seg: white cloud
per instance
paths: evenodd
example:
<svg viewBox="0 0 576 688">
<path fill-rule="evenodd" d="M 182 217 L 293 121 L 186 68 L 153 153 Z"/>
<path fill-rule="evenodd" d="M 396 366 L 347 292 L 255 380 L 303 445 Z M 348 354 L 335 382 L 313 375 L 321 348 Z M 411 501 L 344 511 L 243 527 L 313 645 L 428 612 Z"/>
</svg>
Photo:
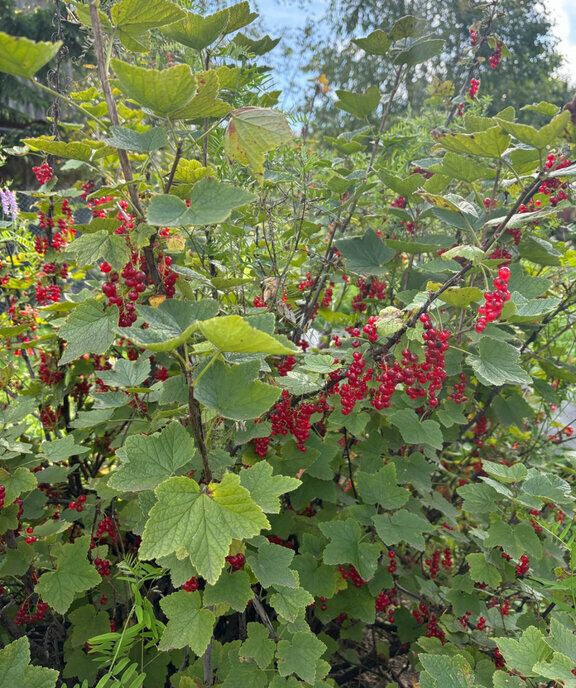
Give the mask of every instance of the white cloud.
<svg viewBox="0 0 576 688">
<path fill-rule="evenodd" d="M 559 48 L 565 59 L 565 63 L 561 75 L 568 79 L 570 83 L 576 85 L 576 7 L 573 0 L 546 0 L 546 4 L 550 10 L 550 15 L 554 25 L 554 31 L 560 40 Z"/>
</svg>

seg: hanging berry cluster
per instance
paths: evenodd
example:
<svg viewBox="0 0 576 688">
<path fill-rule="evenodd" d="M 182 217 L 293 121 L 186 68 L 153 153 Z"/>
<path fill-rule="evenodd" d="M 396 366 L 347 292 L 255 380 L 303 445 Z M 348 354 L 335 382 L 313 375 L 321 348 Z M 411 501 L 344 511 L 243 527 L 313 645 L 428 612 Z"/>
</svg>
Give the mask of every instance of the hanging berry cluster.
<svg viewBox="0 0 576 688">
<path fill-rule="evenodd" d="M 498 277 L 493 280 L 494 291 L 487 291 L 484 293 L 485 303 L 478 308 L 478 313 L 481 317 L 478 319 L 475 330 L 480 333 L 484 331 L 488 322 L 493 322 L 500 318 L 504 304 L 510 299 L 511 295 L 508 289 L 508 282 L 511 274 L 509 267 L 501 267 L 498 272 Z"/>
<path fill-rule="evenodd" d="M 386 284 L 374 277 L 367 281 L 366 282 L 361 276 L 358 280 L 357 285 L 360 293 L 355 295 L 352 300 L 352 310 L 356 312 L 365 312 L 367 309 L 367 305 L 364 301 L 364 299 L 369 299 L 381 301 L 386 298 Z"/>
<path fill-rule="evenodd" d="M 479 90 L 480 82 L 478 79 L 472 78 L 470 82 L 470 86 L 468 91 L 468 95 L 472 101 L 473 99 L 474 101 Z"/>
<path fill-rule="evenodd" d="M 501 61 L 503 44 L 502 41 L 498 41 L 494 50 L 489 58 L 489 63 L 492 69 L 496 69 Z"/>
</svg>

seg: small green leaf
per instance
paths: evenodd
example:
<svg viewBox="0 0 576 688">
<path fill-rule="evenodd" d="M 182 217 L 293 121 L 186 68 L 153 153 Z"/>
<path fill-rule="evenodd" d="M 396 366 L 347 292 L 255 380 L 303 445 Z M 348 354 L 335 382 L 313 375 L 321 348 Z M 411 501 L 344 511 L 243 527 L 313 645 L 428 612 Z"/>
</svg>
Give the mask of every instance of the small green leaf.
<svg viewBox="0 0 576 688">
<path fill-rule="evenodd" d="M 136 35 L 144 33 L 148 30 L 183 20 L 185 13 L 179 6 L 169 0 L 120 0 L 111 7 L 111 18 L 116 28 Z"/>
<path fill-rule="evenodd" d="M 127 438 L 123 448 L 122 461 L 119 468 L 111 474 L 108 484 L 113 490 L 128 492 L 133 492 L 153 489 L 176 472 L 181 467 L 193 459 L 195 452 L 194 442 L 184 427 L 179 422 L 173 422 L 166 426 L 161 432 L 150 435 L 133 435 Z"/>
<path fill-rule="evenodd" d="M 314 634 L 307 632 L 297 632 L 292 637 L 290 641 L 286 640 L 282 640 L 278 643 L 277 652 L 277 663 L 279 675 L 284 677 L 294 673 L 308 683 L 313 684 L 315 681 L 317 663 L 326 650 L 326 647 Z"/>
<path fill-rule="evenodd" d="M 107 144 L 119 149 L 147 153 L 166 147 L 168 143 L 168 137 L 165 129 L 161 127 L 151 127 L 143 132 L 137 131 L 125 126 L 113 126 L 109 127 L 113 136 L 105 140 Z"/>
<path fill-rule="evenodd" d="M 399 18 L 394 24 L 389 33 L 391 39 L 395 42 L 404 38 L 410 38 L 418 36 L 422 31 L 425 25 L 423 20 L 413 15 L 406 15 Z"/>
<path fill-rule="evenodd" d="M 501 482 L 510 483 L 521 481 L 525 479 L 528 472 L 525 466 L 521 463 L 517 463 L 510 466 L 489 461 L 483 460 L 482 465 L 484 471 Z"/>
<path fill-rule="evenodd" d="M 387 545 L 393 545 L 403 541 L 408 543 L 419 550 L 424 550 L 425 546 L 423 534 L 433 532 L 434 528 L 427 520 L 416 514 L 410 512 L 402 508 L 391 516 L 381 515 L 377 515 L 372 518 L 375 525 L 376 531 L 383 542 Z"/>
<path fill-rule="evenodd" d="M 104 306 L 93 298 L 82 303 L 71 313 L 66 322 L 60 329 L 60 338 L 67 340 L 67 346 L 58 364 L 64 365 L 87 353 L 104 354 L 115 340 L 114 328 L 117 323 L 117 309 L 110 309 L 104 310 Z"/>
<path fill-rule="evenodd" d="M 55 141 L 54 137 L 44 136 L 39 137 L 22 139 L 22 142 L 30 146 L 33 150 L 37 150 L 49 153 L 55 156 L 88 162 L 91 158 L 93 150 L 90 146 L 84 143 L 76 141 L 70 142 Z"/>
<path fill-rule="evenodd" d="M 293 550 L 268 542 L 263 542 L 258 548 L 258 554 L 248 554 L 247 561 L 255 576 L 265 589 L 272 586 L 279 585 L 293 588 L 298 587 L 299 582 L 297 574 L 289 568 L 294 556 Z"/>
<path fill-rule="evenodd" d="M 5 486 L 5 492 L 3 502 L 5 506 L 12 504 L 21 494 L 34 490 L 37 486 L 37 481 L 35 475 L 28 469 L 22 466 L 18 466 L 12 473 L 9 473 L 2 468 L 0 471 L 0 485 Z"/>
<path fill-rule="evenodd" d="M 69 434 L 63 438 L 50 441 L 43 441 L 40 448 L 42 454 L 52 462 L 57 462 L 64 461 L 72 456 L 74 456 L 88 452 L 91 449 L 76 444 L 73 435 Z"/>
<path fill-rule="evenodd" d="M 307 591 L 300 587 L 294 588 L 282 586 L 276 586 L 276 592 L 270 596 L 270 604 L 281 617 L 289 622 L 294 622 L 298 617 L 303 615 L 307 606 L 313 603 L 314 599 Z"/>
<path fill-rule="evenodd" d="M 232 540 L 255 537 L 262 529 L 270 527 L 268 521 L 261 510 L 242 486 L 238 475 L 226 473 L 220 483 L 212 483 L 202 492 L 194 480 L 184 477 L 173 477 L 160 484 L 155 491 L 157 501 L 151 510 L 144 530 L 139 556 L 143 560 L 174 553 L 189 555 L 198 572 L 212 585 L 217 581 L 225 563 Z"/>
<path fill-rule="evenodd" d="M 225 152 L 231 160 L 235 160 L 248 167 L 259 181 L 263 181 L 265 153 L 287 143 L 293 138 L 293 134 L 283 114 L 272 109 L 256 107 L 243 107 L 232 112 L 230 122 L 225 133 Z"/>
<path fill-rule="evenodd" d="M 504 120 L 505 119 L 496 118 L 503 129 L 520 141 L 539 150 L 545 149 L 548 145 L 553 143 L 560 137 L 570 121 L 571 113 L 566 110 L 556 116 L 546 125 L 537 130 L 536 128 L 529 125 L 521 124 Z"/>
<path fill-rule="evenodd" d="M 280 42 L 281 38 L 272 39 L 268 34 L 259 39 L 255 40 L 247 36 L 242 33 L 238 33 L 235 37 L 233 42 L 243 48 L 248 52 L 254 55 L 261 56 L 271 51 Z"/>
<path fill-rule="evenodd" d="M 274 641 L 270 639 L 269 632 L 263 624 L 252 622 L 247 624 L 247 640 L 243 643 L 238 655 L 245 659 L 250 659 L 254 660 L 260 669 L 265 670 L 273 660 L 276 648 Z"/>
<path fill-rule="evenodd" d="M 298 488 L 303 483 L 298 479 L 283 475 L 272 475 L 272 466 L 265 461 L 260 461 L 253 466 L 240 472 L 241 485 L 249 491 L 252 498 L 260 507 L 266 513 L 280 513 L 281 507 L 279 497 Z"/>
<path fill-rule="evenodd" d="M 441 53 L 445 42 L 443 39 L 431 39 L 429 40 L 419 40 L 415 42 L 408 48 L 397 54 L 394 60 L 394 65 L 402 65 L 413 66 L 424 62 Z"/>
<path fill-rule="evenodd" d="M 528 236 L 523 238 L 519 245 L 518 249 L 521 257 L 539 265 L 550 266 L 557 266 L 561 265 L 561 254 L 555 249 L 551 243 L 543 239 L 533 236 Z"/>
<path fill-rule="evenodd" d="M 224 570 L 217 582 L 213 585 L 207 585 L 204 591 L 204 605 L 226 604 L 236 611 L 243 612 L 247 605 L 254 595 L 251 585 L 251 580 L 249 575 L 246 571 L 242 570 L 231 573 Z"/>
<path fill-rule="evenodd" d="M 391 414 L 388 418 L 389 422 L 398 428 L 403 439 L 407 444 L 417 445 L 421 444 L 428 445 L 437 449 L 442 449 L 443 443 L 443 435 L 440 426 L 436 421 L 428 420 L 420 421 L 415 411 L 411 409 L 403 409 Z"/>
<path fill-rule="evenodd" d="M 432 655 L 428 654 L 420 654 L 419 659 L 425 671 L 425 675 L 429 675 L 434 681 L 434 685 L 442 686 L 442 688 L 476 688 L 477 684 L 475 680 L 474 671 L 464 657 L 456 655 L 452 656 L 437 654 Z"/>
<path fill-rule="evenodd" d="M 218 360 L 202 374 L 202 378 L 195 384 L 195 397 L 201 403 L 217 412 L 221 416 L 235 420 L 249 420 L 258 417 L 267 411 L 277 400 L 281 393 L 280 389 L 255 379 L 260 367 L 259 361 L 250 361 L 246 363 L 233 366 L 229 366 Z"/>
<path fill-rule="evenodd" d="M 218 74 L 216 70 L 211 70 L 194 74 L 197 84 L 197 91 L 195 95 L 186 105 L 172 113 L 171 117 L 175 119 L 185 119 L 193 120 L 214 117 L 221 117 L 232 110 L 232 106 L 226 102 L 217 97 L 219 92 L 220 87 Z"/>
<path fill-rule="evenodd" d="M 483 337 L 478 345 L 479 353 L 478 357 L 470 355 L 467 358 L 479 381 L 486 386 L 510 384 L 531 384 L 531 378 L 518 364 L 520 356 L 520 351 L 506 342 L 496 340 L 489 337 Z"/>
<path fill-rule="evenodd" d="M 371 54 L 382 55 L 386 54 L 392 44 L 392 40 L 387 32 L 377 29 L 364 38 L 359 38 L 353 39 L 353 43 L 366 52 Z"/>
<path fill-rule="evenodd" d="M 375 575 L 380 549 L 377 545 L 363 540 L 366 536 L 359 523 L 352 519 L 343 520 L 320 523 L 319 527 L 323 534 L 331 540 L 323 551 L 323 559 L 326 564 L 353 564 L 363 579 L 369 580 Z"/>
<path fill-rule="evenodd" d="M 511 140 L 510 136 L 504 132 L 500 126 L 496 126 L 477 133 L 471 134 L 442 133 L 436 132 L 432 133 L 434 139 L 442 146 L 448 150 L 458 153 L 468 153 L 482 157 L 492 157 L 497 158 L 501 157 L 508 148 Z"/>
<path fill-rule="evenodd" d="M 202 608 L 201 597 L 199 591 L 189 592 L 180 590 L 165 597 L 159 602 L 163 611 L 169 619 L 159 644 L 159 651 L 166 651 L 172 649 L 183 648 L 187 646 L 198 656 L 202 656 L 209 644 L 216 619 L 213 613 L 208 609 Z"/>
<path fill-rule="evenodd" d="M 61 40 L 55 43 L 35 42 L 27 38 L 12 36 L 0 31 L 0 71 L 27 79 L 32 79 L 35 73 L 55 57 L 62 44 Z"/>
<path fill-rule="evenodd" d="M 101 230 L 90 234 L 84 234 L 72 242 L 67 248 L 67 252 L 73 255 L 77 263 L 81 266 L 94 265 L 98 259 L 105 259 L 111 266 L 115 270 L 120 271 L 130 258 L 130 249 L 126 242 L 126 238 L 120 235 L 110 234 L 105 230 Z"/>
<path fill-rule="evenodd" d="M 466 556 L 466 559 L 469 565 L 469 574 L 473 581 L 480 583 L 485 583 L 492 588 L 496 588 L 502 580 L 502 576 L 496 567 L 488 562 L 484 554 L 482 553 L 471 553 Z"/>
<path fill-rule="evenodd" d="M 372 275 L 379 276 L 387 273 L 389 268 L 385 267 L 396 255 L 396 251 L 388 247 L 377 235 L 373 230 L 368 230 L 363 236 L 341 239 L 335 242 L 338 249 L 344 258 L 348 269 L 360 275 Z"/>
<path fill-rule="evenodd" d="M 196 50 L 202 50 L 214 42 L 219 36 L 223 34 L 229 22 L 230 18 L 229 11 L 226 9 L 213 14 L 204 16 L 187 11 L 183 19 L 168 26 L 163 26 L 160 30 L 170 39 L 180 43 Z"/>
<path fill-rule="evenodd" d="M 226 27 L 225 34 L 230 34 L 251 23 L 259 16 L 258 13 L 251 12 L 249 0 L 244 0 L 227 8 L 226 10 L 229 14 L 229 21 Z"/>
<path fill-rule="evenodd" d="M 405 505 L 410 496 L 410 492 L 404 488 L 398 487 L 396 473 L 396 468 L 394 464 L 387 464 L 374 474 L 367 473 L 360 471 L 357 474 L 357 481 L 358 493 L 365 504 L 379 504 L 386 510 L 395 510 Z"/>
<path fill-rule="evenodd" d="M 90 540 L 90 535 L 77 538 L 73 544 L 64 544 L 56 554 L 56 570 L 44 573 L 40 577 L 36 586 L 36 591 L 41 597 L 46 602 L 60 614 L 64 614 L 70 607 L 76 594 L 90 589 L 98 585 L 101 579 L 94 566 L 88 561 L 87 556 Z"/>
<path fill-rule="evenodd" d="M 364 119 L 374 111 L 378 106 L 380 102 L 381 96 L 380 89 L 376 86 L 370 86 L 364 94 L 356 93 L 343 90 L 337 90 L 336 94 L 339 100 L 335 102 L 336 107 L 349 113 L 360 119 Z"/>
<path fill-rule="evenodd" d="M 150 375 L 150 359 L 142 357 L 134 361 L 121 358 L 117 359 L 112 370 L 99 371 L 99 377 L 106 386 L 115 387 L 131 388 L 140 386 Z"/>
</svg>

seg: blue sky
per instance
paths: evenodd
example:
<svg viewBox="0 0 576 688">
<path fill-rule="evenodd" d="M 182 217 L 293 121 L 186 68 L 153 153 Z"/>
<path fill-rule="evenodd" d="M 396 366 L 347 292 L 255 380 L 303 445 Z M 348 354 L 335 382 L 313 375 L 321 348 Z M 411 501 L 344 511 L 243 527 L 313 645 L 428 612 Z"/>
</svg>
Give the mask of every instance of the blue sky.
<svg viewBox="0 0 576 688">
<path fill-rule="evenodd" d="M 284 30 L 303 26 L 308 16 L 316 18 L 322 17 L 330 0 L 311 0 L 304 10 L 299 8 L 297 0 L 256 0 L 266 30 L 277 36 Z M 545 4 L 549 7 L 552 19 L 555 23 L 555 32 L 560 40 L 560 49 L 567 60 L 562 74 L 576 86 L 576 0 L 544 0 Z"/>
</svg>

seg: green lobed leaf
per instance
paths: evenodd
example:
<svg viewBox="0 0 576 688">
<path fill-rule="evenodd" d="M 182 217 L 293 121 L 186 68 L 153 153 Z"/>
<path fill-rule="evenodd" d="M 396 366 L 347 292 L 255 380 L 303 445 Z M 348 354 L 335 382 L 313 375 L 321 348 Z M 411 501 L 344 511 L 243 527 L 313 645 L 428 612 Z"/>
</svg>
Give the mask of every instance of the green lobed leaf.
<svg viewBox="0 0 576 688">
<path fill-rule="evenodd" d="M 502 576 L 496 567 L 487 561 L 484 553 L 471 553 L 466 556 L 466 560 L 469 565 L 469 574 L 473 581 L 480 583 L 484 583 L 493 588 L 496 588 L 502 580 Z"/>
<path fill-rule="evenodd" d="M 353 115 L 359 119 L 365 119 L 380 105 L 381 95 L 379 88 L 376 86 L 370 86 L 364 94 L 356 93 L 343 90 L 336 90 L 336 94 L 339 100 L 334 103 L 336 107 Z"/>
<path fill-rule="evenodd" d="M 28 469 L 22 466 L 18 466 L 12 473 L 8 473 L 4 468 L 0 468 L 0 485 L 5 486 L 5 492 L 3 502 L 5 506 L 12 504 L 21 494 L 34 490 L 37 486 L 37 481 L 35 475 Z"/>
<path fill-rule="evenodd" d="M 205 606 L 220 604 L 226 604 L 236 611 L 241 613 L 245 610 L 248 603 L 254 595 L 251 585 L 251 580 L 249 575 L 246 571 L 242 570 L 231 573 L 224 570 L 215 584 L 206 586 L 204 592 L 204 597 L 203 601 Z"/>
<path fill-rule="evenodd" d="M 111 370 L 99 371 L 99 378 L 106 386 L 115 387 L 131 388 L 140 386 L 150 375 L 151 364 L 149 358 L 141 357 L 133 361 L 121 358 L 117 359 Z"/>
<path fill-rule="evenodd" d="M 291 674 L 295 674 L 308 683 L 313 684 L 315 680 L 317 663 L 326 650 L 326 645 L 313 634 L 309 632 L 296 632 L 290 640 L 282 640 L 278 643 L 277 650 L 277 665 L 279 674 L 284 677 Z"/>
<path fill-rule="evenodd" d="M 53 669 L 30 665 L 30 645 L 27 637 L 21 637 L 0 648 L 0 686 L 8 688 L 19 686 L 23 688 L 55 688 L 58 678 L 58 672 Z"/>
<path fill-rule="evenodd" d="M 419 659 L 425 671 L 437 684 L 443 688 L 476 688 L 477 685 L 473 669 L 464 657 L 456 655 L 452 656 L 441 654 L 420 654 Z"/>
<path fill-rule="evenodd" d="M 434 528 L 427 520 L 420 516 L 405 509 L 401 509 L 390 516 L 382 515 L 377 515 L 372 518 L 377 533 L 385 545 L 393 545 L 399 542 L 406 542 L 415 548 L 421 551 L 425 549 L 424 533 L 434 532 Z"/>
<path fill-rule="evenodd" d="M 445 42 L 443 39 L 432 39 L 428 40 L 420 40 L 414 43 L 408 48 L 399 52 L 394 59 L 394 65 L 402 65 L 413 66 L 424 62 L 441 53 Z"/>
<path fill-rule="evenodd" d="M 388 418 L 391 424 L 398 428 L 403 439 L 406 443 L 416 445 L 422 444 L 431 446 L 437 449 L 442 449 L 443 443 L 443 435 L 440 426 L 436 421 L 428 420 L 421 421 L 415 411 L 411 409 L 402 409 L 391 414 Z"/>
<path fill-rule="evenodd" d="M 283 586 L 276 586 L 276 592 L 270 596 L 270 604 L 280 617 L 289 622 L 293 622 L 300 616 L 304 615 L 306 607 L 313 603 L 314 599 L 307 591 L 300 587 L 295 588 Z"/>
<path fill-rule="evenodd" d="M 480 383 L 487 386 L 495 385 L 500 386 L 506 384 L 531 384 L 531 378 L 518 364 L 520 356 L 520 351 L 510 344 L 487 337 L 483 337 L 478 346 L 479 356 L 468 355 L 467 360 L 473 369 Z"/>
<path fill-rule="evenodd" d="M 216 619 L 212 611 L 202 607 L 201 598 L 199 591 L 188 592 L 180 590 L 165 597 L 159 602 L 163 611 L 169 619 L 159 644 L 159 651 L 188 647 L 197 655 L 202 657 L 210 641 Z"/>
<path fill-rule="evenodd" d="M 387 32 L 377 29 L 364 38 L 357 38 L 353 39 L 353 43 L 366 52 L 371 54 L 380 55 L 385 55 L 388 51 L 392 43 L 390 36 Z"/>
<path fill-rule="evenodd" d="M 294 551 L 285 547 L 265 541 L 259 546 L 257 554 L 249 553 L 247 559 L 248 564 L 258 580 L 265 589 L 275 585 L 279 585 L 294 588 L 298 587 L 299 583 L 298 575 L 289 568 L 294 556 Z"/>
<path fill-rule="evenodd" d="M 94 566 L 88 561 L 87 556 L 90 543 L 90 535 L 77 538 L 73 544 L 64 544 L 55 552 L 56 562 L 56 570 L 43 573 L 40 577 L 36 586 L 36 591 L 41 597 L 46 602 L 59 614 L 64 614 L 70 607 L 76 594 L 89 590 L 97 585 L 102 580 Z"/>
<path fill-rule="evenodd" d="M 204 16 L 187 11 L 183 19 L 168 26 L 164 26 L 160 29 L 164 35 L 171 39 L 196 50 L 202 50 L 214 42 L 217 38 L 223 34 L 230 20 L 229 10 L 225 9 L 210 15 Z"/>
<path fill-rule="evenodd" d="M 157 501 L 151 510 L 144 530 L 139 556 L 143 561 L 175 552 L 179 555 L 189 555 L 198 572 L 212 585 L 217 581 L 225 563 L 232 540 L 253 537 L 270 524 L 262 511 L 251 498 L 248 491 L 240 485 L 240 479 L 236 474 L 226 473 L 220 483 L 212 483 L 201 492 L 199 485 L 194 480 L 184 477 L 172 477 L 160 484 L 155 491 Z"/>
<path fill-rule="evenodd" d="M 293 344 L 287 345 L 281 342 L 275 337 L 252 326 L 243 318 L 237 315 L 231 315 L 205 320 L 199 324 L 198 329 L 219 351 L 226 352 L 272 354 L 295 354 L 298 350 Z"/>
<path fill-rule="evenodd" d="M 88 162 L 91 158 L 93 150 L 89 145 L 78 141 L 69 142 L 57 141 L 51 136 L 42 136 L 34 138 L 28 138 L 22 139 L 22 142 L 27 144 L 34 150 L 42 151 L 60 157 Z"/>
<path fill-rule="evenodd" d="M 239 652 L 240 657 L 246 659 L 252 659 L 260 669 L 264 670 L 269 666 L 273 659 L 275 654 L 276 648 L 274 641 L 270 639 L 269 632 L 264 625 L 260 623 L 251 622 L 247 624 L 247 638 L 244 642 Z"/>
<path fill-rule="evenodd" d="M 534 665 L 539 662 L 543 662 L 552 655 L 552 651 L 545 641 L 544 635 L 535 626 L 529 626 L 522 633 L 518 639 L 510 638 L 496 638 L 495 641 L 509 668 L 514 669 L 526 677 L 534 677 L 538 675 L 533 669 Z"/>
<path fill-rule="evenodd" d="M 32 79 L 35 73 L 55 57 L 62 44 L 61 40 L 55 43 L 41 42 L 36 42 L 20 36 L 13 36 L 0 31 L 0 71 L 27 79 Z"/>
<path fill-rule="evenodd" d="M 387 464 L 380 469 L 377 473 L 373 474 L 360 471 L 357 474 L 357 485 L 358 493 L 364 503 L 369 504 L 379 504 L 386 510 L 392 510 L 397 509 L 405 505 L 410 496 L 410 492 L 406 488 L 397 487 L 396 466 L 393 464 Z"/>
<path fill-rule="evenodd" d="M 240 472 L 241 485 L 249 491 L 252 498 L 265 513 L 280 513 L 281 507 L 279 497 L 298 488 L 302 484 L 299 479 L 283 475 L 272 475 L 272 466 L 265 461 L 260 461 L 253 466 Z"/>
<path fill-rule="evenodd" d="M 120 271 L 130 258 L 130 249 L 126 242 L 126 238 L 120 235 L 110 234 L 106 230 L 102 230 L 88 234 L 84 234 L 73 241 L 67 248 L 67 252 L 73 255 L 77 263 L 81 266 L 94 265 L 98 259 L 105 259 L 111 266 L 115 270 Z"/>
<path fill-rule="evenodd" d="M 380 550 L 378 545 L 365 541 L 366 534 L 358 522 L 352 519 L 343 520 L 320 523 L 319 527 L 323 534 L 330 539 L 323 552 L 323 559 L 326 564 L 353 564 L 364 580 L 370 580 L 374 575 L 376 571 Z"/>
<path fill-rule="evenodd" d="M 108 482 L 109 487 L 117 491 L 134 492 L 154 489 L 162 482 L 171 476 L 181 467 L 193 459 L 195 452 L 194 442 L 184 427 L 178 422 L 173 422 L 166 426 L 161 432 L 150 435 L 134 435 L 127 438 L 123 448 L 123 456 L 121 464 L 111 475 Z"/>
<path fill-rule="evenodd" d="M 500 158 L 510 145 L 511 137 L 503 131 L 499 125 L 473 134 L 464 134 L 432 132 L 434 139 L 441 145 L 448 150 L 458 153 L 467 153 L 483 157 Z"/>
<path fill-rule="evenodd" d="M 217 70 L 210 70 L 194 74 L 197 84 L 197 91 L 193 98 L 184 106 L 171 114 L 172 119 L 180 119 L 195 120 L 199 119 L 223 116 L 232 110 L 232 106 L 228 103 L 218 98 L 220 87 L 219 79 Z"/>
<path fill-rule="evenodd" d="M 168 139 L 166 131 L 163 127 L 151 127 L 144 131 L 138 131 L 129 127 L 112 125 L 110 129 L 112 136 L 105 140 L 107 144 L 118 149 L 147 153 L 166 147 L 168 144 Z"/>
<path fill-rule="evenodd" d="M 89 299 L 78 306 L 69 316 L 66 322 L 60 329 L 60 338 L 67 340 L 67 346 L 59 361 L 59 365 L 64 365 L 87 353 L 104 354 L 115 340 L 114 328 L 117 323 L 117 309 L 108 308 L 105 312 L 103 304 L 93 299 Z"/>
<path fill-rule="evenodd" d="M 496 118 L 502 128 L 521 142 L 542 151 L 549 145 L 555 142 L 561 135 L 570 121 L 571 113 L 565 110 L 553 118 L 550 122 L 539 129 L 529 125 L 512 122 L 500 118 Z"/>
<path fill-rule="evenodd" d="M 387 273 L 389 268 L 385 267 L 396 255 L 396 251 L 388 247 L 377 235 L 373 230 L 368 230 L 363 236 L 336 240 L 336 246 L 344 258 L 348 269 L 360 275 L 372 275 L 379 276 Z"/>
<path fill-rule="evenodd" d="M 226 130 L 224 139 L 225 151 L 229 158 L 236 161 L 249 168 L 259 181 L 263 182 L 264 164 L 264 154 L 288 142 L 293 138 L 293 134 L 283 114 L 272 109 L 249 106 L 235 110 L 231 114 L 230 122 Z"/>
</svg>

